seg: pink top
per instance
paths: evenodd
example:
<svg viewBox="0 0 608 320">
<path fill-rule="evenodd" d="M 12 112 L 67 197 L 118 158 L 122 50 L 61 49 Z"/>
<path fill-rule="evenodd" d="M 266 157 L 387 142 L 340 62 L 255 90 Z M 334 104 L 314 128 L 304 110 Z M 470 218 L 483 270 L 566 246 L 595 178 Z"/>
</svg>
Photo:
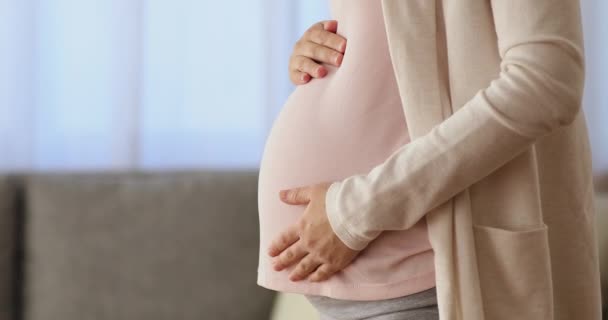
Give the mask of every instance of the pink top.
<svg viewBox="0 0 608 320">
<path fill-rule="evenodd" d="M 297 87 L 287 100 L 270 131 L 263 154 L 259 174 L 258 196 L 260 231 L 260 246 L 257 284 L 272 290 L 352 300 L 378 300 L 402 296 L 422 291 L 435 286 L 434 255 L 428 237 L 425 218 L 408 230 L 386 231 L 367 246 L 351 264 L 325 281 L 314 283 L 304 280 L 293 282 L 288 277 L 295 265 L 277 272 L 271 266 L 272 258 L 267 255 L 267 249 L 273 239 L 288 226 L 297 222 L 305 207 L 286 204 L 278 198 L 279 190 L 326 181 L 340 180 L 354 174 L 368 173 L 375 165 L 382 163 L 392 152 L 410 141 L 389 53 L 380 0 L 367 1 L 331 0 L 332 17 L 338 21 L 338 33 L 348 39 L 347 48 L 341 67 L 326 65 L 328 73 L 325 77 Z"/>
</svg>

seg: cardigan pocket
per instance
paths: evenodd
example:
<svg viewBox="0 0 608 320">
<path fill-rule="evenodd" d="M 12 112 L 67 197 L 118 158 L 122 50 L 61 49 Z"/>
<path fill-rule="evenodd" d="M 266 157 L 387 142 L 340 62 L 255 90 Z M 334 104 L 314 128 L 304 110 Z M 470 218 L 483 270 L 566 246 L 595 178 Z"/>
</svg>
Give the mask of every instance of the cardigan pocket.
<svg viewBox="0 0 608 320">
<path fill-rule="evenodd" d="M 479 225 L 473 225 L 480 283 L 486 318 L 495 320 L 506 319 L 552 319 L 553 301 L 550 257 L 547 225 L 543 223 L 541 226 L 515 230 Z M 509 306 L 520 306 L 515 310 Z"/>
</svg>

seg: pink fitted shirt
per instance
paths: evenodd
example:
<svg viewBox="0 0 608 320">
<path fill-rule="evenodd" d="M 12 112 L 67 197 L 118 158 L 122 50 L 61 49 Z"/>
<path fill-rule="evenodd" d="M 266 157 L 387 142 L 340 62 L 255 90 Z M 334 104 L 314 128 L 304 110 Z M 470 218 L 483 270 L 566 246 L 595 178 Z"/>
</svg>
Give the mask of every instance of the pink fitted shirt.
<svg viewBox="0 0 608 320">
<path fill-rule="evenodd" d="M 349 0 L 330 0 L 332 17 L 338 21 L 338 33 L 347 39 L 347 47 L 341 67 L 325 66 L 329 72 L 325 77 L 297 87 L 288 98 L 275 121 L 266 142 L 259 171 L 258 202 L 260 229 L 260 246 L 257 284 L 271 290 L 352 300 L 375 300 L 392 298 L 419 292 L 435 286 L 434 255 L 428 238 L 426 220 L 422 219 L 410 229 L 384 232 L 367 246 L 352 263 L 325 281 L 314 283 L 307 280 L 292 281 L 288 278 L 295 265 L 277 272 L 273 268 L 267 250 L 272 240 L 286 228 L 297 222 L 306 206 L 286 204 L 279 199 L 279 190 L 329 181 L 340 180 L 354 174 L 364 174 L 388 158 L 391 153 L 410 141 L 389 53 L 380 0 L 353 1 Z"/>
</svg>

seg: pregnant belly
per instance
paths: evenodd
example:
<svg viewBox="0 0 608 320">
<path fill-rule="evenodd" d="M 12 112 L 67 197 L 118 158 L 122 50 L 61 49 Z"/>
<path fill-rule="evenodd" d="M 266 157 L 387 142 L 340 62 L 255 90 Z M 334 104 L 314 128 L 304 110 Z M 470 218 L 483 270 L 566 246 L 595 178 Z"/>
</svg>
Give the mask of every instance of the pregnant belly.
<svg viewBox="0 0 608 320">
<path fill-rule="evenodd" d="M 325 181 L 337 181 L 354 174 L 364 174 L 383 161 L 398 148 L 409 141 L 400 101 L 382 92 L 374 97 L 357 96 L 354 92 L 344 93 L 328 76 L 297 88 L 288 99 L 275 121 L 266 141 L 260 166 L 258 185 L 258 204 L 260 224 L 260 244 L 263 253 L 277 235 L 290 225 L 296 223 L 306 205 L 287 205 L 279 199 L 278 192 L 283 189 L 309 185 Z M 366 248 L 356 260 L 343 271 L 354 273 L 360 281 L 373 282 L 384 282 L 388 274 L 377 269 L 379 259 L 392 266 L 404 263 L 406 259 L 415 259 L 418 253 L 428 252 L 430 245 L 427 237 L 425 220 L 424 219 L 407 231 L 386 231 Z M 428 266 L 410 265 L 418 270 L 400 269 L 405 274 L 428 272 Z"/>
</svg>

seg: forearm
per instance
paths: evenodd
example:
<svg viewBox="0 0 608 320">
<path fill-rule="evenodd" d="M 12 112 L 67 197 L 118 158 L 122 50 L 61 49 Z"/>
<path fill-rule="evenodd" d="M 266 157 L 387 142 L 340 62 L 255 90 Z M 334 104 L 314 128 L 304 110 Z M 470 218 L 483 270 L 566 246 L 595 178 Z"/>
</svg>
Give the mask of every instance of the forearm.
<svg viewBox="0 0 608 320">
<path fill-rule="evenodd" d="M 528 148 L 539 138 L 573 121 L 580 109 L 583 88 L 584 64 L 578 7 L 578 2 L 565 0 L 511 1 L 495 0 L 493 6 L 502 61 L 500 75 L 457 111 L 426 134 L 401 147 L 382 163 L 376 166 L 367 174 L 354 175 L 330 185 L 326 198 L 327 212 L 335 232 L 350 248 L 361 250 L 384 230 L 400 230 L 409 228 L 431 210 L 489 174 Z"/>
</svg>

